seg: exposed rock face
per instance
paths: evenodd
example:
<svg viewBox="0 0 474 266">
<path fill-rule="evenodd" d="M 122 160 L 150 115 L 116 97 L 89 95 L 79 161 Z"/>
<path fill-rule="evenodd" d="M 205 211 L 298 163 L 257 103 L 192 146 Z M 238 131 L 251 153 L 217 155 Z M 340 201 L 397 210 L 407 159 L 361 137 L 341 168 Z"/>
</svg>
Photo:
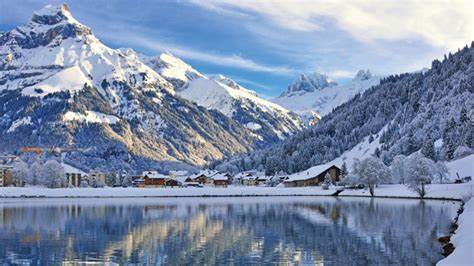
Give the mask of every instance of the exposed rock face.
<svg viewBox="0 0 474 266">
<path fill-rule="evenodd" d="M 330 80 L 327 75 L 322 74 L 317 72 L 310 74 L 301 74 L 292 84 L 288 86 L 287 90 L 282 93 L 281 97 L 289 96 L 297 94 L 301 94 L 307 92 L 313 92 L 329 87 L 335 86 L 338 84 L 335 82 Z"/>
</svg>

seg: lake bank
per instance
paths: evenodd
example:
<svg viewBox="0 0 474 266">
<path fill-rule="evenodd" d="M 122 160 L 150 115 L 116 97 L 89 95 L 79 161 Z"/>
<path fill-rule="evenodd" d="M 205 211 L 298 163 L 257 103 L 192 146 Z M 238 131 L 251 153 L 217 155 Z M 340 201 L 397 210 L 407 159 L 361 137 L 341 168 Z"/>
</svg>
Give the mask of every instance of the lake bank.
<svg viewBox="0 0 474 266">
<path fill-rule="evenodd" d="M 136 197 L 243 197 L 266 196 L 330 196 L 336 192 L 338 188 L 331 188 L 325 191 L 320 187 L 304 187 L 294 188 L 272 187 L 230 186 L 226 188 L 205 187 L 201 188 L 113 188 L 108 187 L 104 188 L 64 188 L 52 189 L 41 187 L 0 187 L 0 198 L 18 198 L 22 197 L 35 198 L 119 198 L 123 197 L 127 198 Z M 473 184 L 471 182 L 462 184 L 436 184 L 428 185 L 426 198 L 430 199 L 461 200 L 472 196 L 473 190 Z M 375 191 L 375 197 L 394 198 L 409 198 L 418 199 L 418 195 L 403 185 L 380 185 Z M 345 189 L 339 196 L 357 196 L 370 197 L 369 193 L 366 189 L 352 190 Z"/>
</svg>

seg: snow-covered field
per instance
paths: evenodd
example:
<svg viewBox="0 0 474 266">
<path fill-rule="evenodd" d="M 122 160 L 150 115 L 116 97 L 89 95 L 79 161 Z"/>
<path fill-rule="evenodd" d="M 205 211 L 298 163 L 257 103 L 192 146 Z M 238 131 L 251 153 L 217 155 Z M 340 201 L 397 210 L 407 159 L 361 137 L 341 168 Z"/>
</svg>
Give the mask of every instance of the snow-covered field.
<svg viewBox="0 0 474 266">
<path fill-rule="evenodd" d="M 325 196 L 330 195 L 336 191 L 335 187 L 328 190 L 324 190 L 320 187 L 299 187 L 295 188 L 275 187 L 230 186 L 226 188 L 213 187 L 195 188 L 108 188 L 68 188 L 50 189 L 42 187 L 0 187 L 0 197 L 107 197 L 195 197 L 218 196 Z M 462 184 L 435 184 L 427 186 L 428 193 L 427 198 L 434 198 L 463 199 L 472 196 L 473 190 L 473 182 Z M 410 190 L 405 185 L 381 185 L 375 189 L 375 195 L 381 197 L 407 197 L 418 198 L 417 194 Z M 361 190 L 346 190 L 341 193 L 341 196 L 369 196 L 369 192 L 363 189 Z"/>
</svg>

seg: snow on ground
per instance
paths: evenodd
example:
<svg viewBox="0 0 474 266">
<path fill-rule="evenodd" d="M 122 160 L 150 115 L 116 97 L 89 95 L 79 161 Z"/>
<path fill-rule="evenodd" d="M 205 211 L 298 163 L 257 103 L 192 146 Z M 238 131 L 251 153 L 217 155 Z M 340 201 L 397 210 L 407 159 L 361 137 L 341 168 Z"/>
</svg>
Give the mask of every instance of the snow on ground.
<svg viewBox="0 0 474 266">
<path fill-rule="evenodd" d="M 83 89 L 85 84 L 91 85 L 91 80 L 87 78 L 78 66 L 73 66 L 63 70 L 48 78 L 39 83 L 29 87 L 24 88 L 22 92 L 25 95 L 37 97 L 43 97 L 49 94 L 64 91 L 68 91 L 73 94 Z"/>
<path fill-rule="evenodd" d="M 234 87 L 229 86 L 222 81 L 226 77 L 221 77 L 217 80 L 216 80 L 203 77 L 191 80 L 184 90 L 180 92 L 181 96 L 189 100 L 193 101 L 206 108 L 218 110 L 231 118 L 234 110 L 232 105 L 234 99 L 237 99 L 249 101 L 258 106 L 264 111 L 269 112 L 275 112 L 277 111 L 284 114 L 289 112 L 286 109 L 276 104 L 260 98 L 250 91 L 240 86 Z"/>
<path fill-rule="evenodd" d="M 365 137 L 360 143 L 355 146 L 350 150 L 346 151 L 339 157 L 325 164 L 331 165 L 335 165 L 341 167 L 344 161 L 349 169 L 351 169 L 355 159 L 361 160 L 370 156 L 373 155 L 377 147 L 380 147 L 379 139 L 382 133 L 386 130 L 387 126 L 385 126 L 377 133 L 372 142 L 369 142 L 370 136 Z"/>
<path fill-rule="evenodd" d="M 0 187 L 0 197 L 18 197 L 22 196 L 35 197 L 186 197 L 193 196 L 197 197 L 204 196 L 305 196 L 325 196 L 330 195 L 336 191 L 336 186 L 324 191 L 321 187 L 297 187 L 293 188 L 277 187 L 230 186 L 226 188 L 213 187 L 195 188 L 107 188 L 68 188 L 50 189 L 42 187 Z M 473 182 L 461 184 L 433 184 L 427 186 L 428 193 L 426 197 L 435 198 L 464 199 L 472 195 L 473 189 Z M 381 185 L 375 189 L 375 195 L 382 197 L 407 197 L 418 198 L 417 194 L 407 188 L 403 185 Z M 361 190 L 345 190 L 340 196 L 369 196 L 368 190 Z"/>
<path fill-rule="evenodd" d="M 426 198 L 441 198 L 460 199 L 464 199 L 472 197 L 473 193 L 473 181 L 468 183 L 458 184 L 433 184 L 426 186 L 427 192 Z M 395 184 L 393 185 L 380 185 L 375 188 L 375 195 L 382 197 L 418 197 L 418 195 L 406 186 L 401 184 Z M 364 189 L 360 189 L 356 190 L 347 190 L 343 191 L 340 195 L 345 196 L 370 196 L 369 191 Z"/>
<path fill-rule="evenodd" d="M 251 130 L 259 130 L 263 127 L 260 124 L 252 122 L 250 122 L 246 124 L 246 127 Z"/>
<path fill-rule="evenodd" d="M 85 114 L 69 111 L 64 114 L 63 119 L 65 121 L 75 121 L 93 123 L 99 123 L 114 124 L 120 121 L 118 117 L 111 115 L 104 114 L 99 112 L 90 111 L 86 111 L 86 114 Z"/>
<path fill-rule="evenodd" d="M 474 178 L 474 154 L 473 154 L 457 160 L 456 160 L 445 163 L 449 170 L 449 176 L 452 178 L 457 176 L 456 173 L 458 173 L 461 178 L 465 177 L 470 176 Z"/>
<path fill-rule="evenodd" d="M 470 200 L 464 207 L 464 211 L 459 217 L 458 223 L 459 227 L 451 238 L 451 242 L 455 247 L 454 252 L 444 259 L 436 264 L 442 266 L 447 265 L 454 265 L 459 266 L 466 265 L 473 265 L 474 261 L 474 251 L 473 247 L 474 241 L 474 201 Z"/>
</svg>

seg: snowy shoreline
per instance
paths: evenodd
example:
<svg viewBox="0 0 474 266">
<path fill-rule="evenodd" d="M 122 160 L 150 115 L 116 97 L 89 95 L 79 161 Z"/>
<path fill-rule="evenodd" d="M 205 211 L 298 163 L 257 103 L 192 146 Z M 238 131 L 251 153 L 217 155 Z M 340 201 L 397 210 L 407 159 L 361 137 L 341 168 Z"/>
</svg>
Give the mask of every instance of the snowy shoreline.
<svg viewBox="0 0 474 266">
<path fill-rule="evenodd" d="M 51 189 L 43 187 L 0 187 L 0 199 L 7 198 L 112 198 L 145 198 L 154 197 L 158 198 L 183 197 L 253 197 L 276 196 L 330 196 L 338 190 L 335 188 L 324 190 L 320 187 L 298 187 L 292 188 L 270 187 L 231 186 L 226 188 L 205 187 L 201 188 L 107 188 L 63 188 Z M 472 196 L 473 186 L 472 182 L 463 184 L 435 184 L 427 186 L 428 193 L 425 199 L 436 200 L 462 200 Z M 375 191 L 375 198 L 388 198 L 419 199 L 418 195 L 403 185 L 380 185 Z M 345 189 L 338 197 L 370 197 L 369 193 L 366 189 L 355 190 L 351 190 Z"/>
</svg>

